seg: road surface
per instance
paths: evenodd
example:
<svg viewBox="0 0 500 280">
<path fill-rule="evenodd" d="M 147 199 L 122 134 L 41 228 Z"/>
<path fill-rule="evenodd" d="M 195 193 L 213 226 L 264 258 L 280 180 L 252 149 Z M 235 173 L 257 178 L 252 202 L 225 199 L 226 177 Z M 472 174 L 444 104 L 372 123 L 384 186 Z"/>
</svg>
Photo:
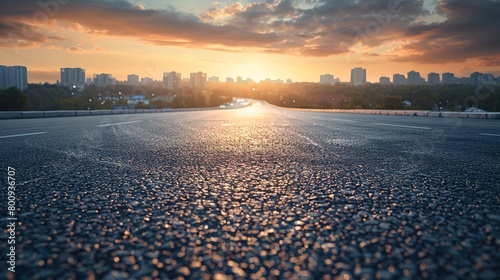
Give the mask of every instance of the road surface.
<svg viewBox="0 0 500 280">
<path fill-rule="evenodd" d="M 304 112 L 277 108 L 256 101 L 253 106 L 241 109 L 170 113 L 15 120 L 0 120 L 0 142 L 4 208 L 2 220 L 3 234 L 8 237 L 8 218 L 17 217 L 15 235 L 16 273 L 7 273 L 6 256 L 10 247 L 4 239 L 2 248 L 3 278 L 14 276 L 18 279 L 81 278 L 114 279 L 118 278 L 233 279 L 332 279 L 337 276 L 360 279 L 500 279 L 500 121 Z M 16 189 L 15 194 L 16 210 L 10 217 L 7 211 L 7 167 L 15 168 Z"/>
</svg>

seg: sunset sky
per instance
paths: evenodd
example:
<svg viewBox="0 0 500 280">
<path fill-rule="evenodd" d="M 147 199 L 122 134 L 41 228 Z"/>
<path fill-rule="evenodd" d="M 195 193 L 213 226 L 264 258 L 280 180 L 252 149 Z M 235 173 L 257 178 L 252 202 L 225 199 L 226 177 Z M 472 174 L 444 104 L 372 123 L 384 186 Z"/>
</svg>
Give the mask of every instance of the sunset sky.
<svg viewBox="0 0 500 280">
<path fill-rule="evenodd" d="M 136 1 L 118 0 L 45 0 L 39 1 L 17 0 L 0 0 L 0 65 L 23 65 L 28 67 L 29 82 L 54 82 L 59 79 L 59 68 L 64 67 L 80 67 L 86 69 L 87 78 L 98 73 L 110 73 L 119 80 L 125 80 L 128 73 L 160 79 L 163 72 L 178 71 L 186 78 L 192 72 L 202 71 L 222 79 L 239 76 L 260 80 L 265 78 L 317 82 L 321 74 L 330 73 L 344 82 L 349 81 L 351 67 L 365 67 L 368 81 L 377 82 L 380 76 L 391 76 L 395 73 L 405 74 L 411 70 L 419 71 L 426 79 L 429 72 L 452 72 L 459 76 L 469 76 L 474 70 L 500 76 L 500 0 L 426 0 L 422 1 L 406 0 L 324 0 L 208 1 L 140 0 Z"/>
</svg>

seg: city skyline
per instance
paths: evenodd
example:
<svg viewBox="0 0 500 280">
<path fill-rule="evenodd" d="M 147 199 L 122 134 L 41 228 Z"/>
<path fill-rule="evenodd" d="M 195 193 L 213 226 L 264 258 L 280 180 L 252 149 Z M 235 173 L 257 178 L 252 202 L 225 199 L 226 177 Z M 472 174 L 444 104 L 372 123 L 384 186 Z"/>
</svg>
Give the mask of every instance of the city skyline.
<svg viewBox="0 0 500 280">
<path fill-rule="evenodd" d="M 332 73 L 342 81 L 350 81 L 350 70 L 359 66 L 368 69 L 366 81 L 374 83 L 381 77 L 416 70 L 424 77 L 433 72 L 441 73 L 452 72 L 457 76 L 466 76 L 475 71 L 500 75 L 500 56 L 498 47 L 499 30 L 493 26 L 500 21 L 497 16 L 500 6 L 499 1 L 393 1 L 361 1 L 357 3 L 346 1 L 292 1 L 288 0 L 259 2 L 242 1 L 221 3 L 186 1 L 182 2 L 145 0 L 139 4 L 122 0 L 104 2 L 87 0 L 34 2 L 8 0 L 0 3 L 0 65 L 27 65 L 31 82 L 54 82 L 59 79 L 58 67 L 82 67 L 89 73 L 112 73 L 118 80 L 125 80 L 130 73 L 161 80 L 163 73 L 174 70 L 181 73 L 190 73 L 195 69 L 222 78 L 240 76 L 259 81 L 266 79 L 290 79 L 297 82 L 317 82 L 318 76 L 324 73 Z"/>
<path fill-rule="evenodd" d="M 200 71 L 196 72 L 190 72 L 189 77 L 183 77 L 181 73 L 175 71 L 169 72 L 163 72 L 162 79 L 157 80 L 150 77 L 142 77 L 134 73 L 126 75 L 126 79 L 122 80 L 117 79 L 112 73 L 106 73 L 94 74 L 90 77 L 85 77 L 86 70 L 82 68 L 79 67 L 75 68 L 60 68 L 59 78 L 56 83 L 52 83 L 77 89 L 81 91 L 88 85 L 95 85 L 99 87 L 103 87 L 109 85 L 124 84 L 136 86 L 149 86 L 156 82 L 162 83 L 162 87 L 169 90 L 182 88 L 182 80 L 187 80 L 191 88 L 205 88 L 208 83 L 216 83 L 223 82 L 219 76 L 208 76 L 208 74 Z M 460 77 L 450 72 L 441 73 L 431 72 L 427 75 L 427 79 L 418 72 L 414 70 L 409 71 L 406 77 L 404 74 L 394 73 L 391 78 L 386 76 L 381 76 L 377 82 L 366 81 L 367 69 L 360 67 L 354 67 L 351 71 L 350 81 L 342 81 L 334 75 L 329 73 L 319 75 L 319 81 L 309 82 L 329 85 L 344 84 L 349 84 L 355 86 L 359 86 L 367 84 L 397 85 L 428 85 L 432 86 L 444 84 L 469 84 L 476 85 L 500 83 L 500 76 L 496 77 L 490 73 L 486 73 L 474 72 L 467 76 Z M 30 81 L 27 74 L 30 71 L 24 66 L 10 66 L 0 65 L 0 89 L 6 88 L 12 86 L 22 89 L 26 89 L 28 84 L 37 84 L 34 82 Z M 290 79 L 274 79 L 266 78 L 260 81 L 255 81 L 250 78 L 245 78 L 237 75 L 236 81 L 231 77 L 226 77 L 225 83 L 255 83 L 266 82 L 291 84 L 294 82 Z M 21 73 L 18 69 L 22 69 Z"/>
</svg>

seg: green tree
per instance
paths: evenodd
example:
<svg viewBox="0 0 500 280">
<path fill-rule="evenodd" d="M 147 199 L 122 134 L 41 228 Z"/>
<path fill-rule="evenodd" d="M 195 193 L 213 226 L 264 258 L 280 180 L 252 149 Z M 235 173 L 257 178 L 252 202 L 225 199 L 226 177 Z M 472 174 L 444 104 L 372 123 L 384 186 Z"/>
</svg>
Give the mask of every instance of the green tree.
<svg viewBox="0 0 500 280">
<path fill-rule="evenodd" d="M 401 96 L 395 95 L 386 95 L 383 100 L 381 105 L 382 109 L 396 110 L 403 109 L 403 105 Z"/>
<path fill-rule="evenodd" d="M 1 92 L 0 95 L 0 110 L 7 111 L 14 111 L 23 110 L 26 104 L 26 97 L 19 89 L 12 87 Z"/>
</svg>

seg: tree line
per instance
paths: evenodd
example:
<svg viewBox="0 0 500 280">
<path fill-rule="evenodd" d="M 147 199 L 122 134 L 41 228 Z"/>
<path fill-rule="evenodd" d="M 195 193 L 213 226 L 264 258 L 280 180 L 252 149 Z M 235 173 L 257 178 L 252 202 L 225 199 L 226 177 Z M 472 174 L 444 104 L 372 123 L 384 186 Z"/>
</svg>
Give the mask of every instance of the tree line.
<svg viewBox="0 0 500 280">
<path fill-rule="evenodd" d="M 111 109 L 122 106 L 128 106 L 134 108 L 155 108 L 159 109 L 168 108 L 185 108 L 208 107 L 216 107 L 231 101 L 231 98 L 222 96 L 206 91 L 197 90 L 186 88 L 175 90 L 167 90 L 160 88 L 151 88 L 123 85 L 109 86 L 104 88 L 100 88 L 95 86 L 88 86 L 81 92 L 63 86 L 46 84 L 42 85 L 36 84 L 30 84 L 27 89 L 22 92 L 15 88 L 0 90 L 0 110 L 17 110 L 35 111 L 54 110 L 98 110 Z M 149 100 L 149 104 L 140 103 L 132 105 L 128 105 L 128 98 L 137 95 L 142 95 Z"/>
<path fill-rule="evenodd" d="M 211 83 L 206 90 L 191 89 L 187 87 L 175 90 L 171 90 L 123 85 L 110 86 L 103 88 L 88 86 L 81 92 L 77 92 L 67 87 L 46 84 L 42 85 L 30 84 L 28 88 L 22 92 L 14 88 L 0 90 L 0 110 L 86 110 L 111 109 L 117 106 L 126 106 L 128 98 L 135 95 L 143 95 L 149 100 L 149 104 L 135 104 L 135 108 L 181 108 L 214 107 L 227 103 L 234 97 L 250 98 L 263 100 L 278 106 L 300 108 L 349 109 L 397 109 L 461 111 L 471 107 L 475 107 L 492 112 L 500 112 L 500 85 L 492 85 L 475 86 L 469 85 L 409 86 L 388 86 L 376 84 L 355 87 L 344 84 L 338 84 L 334 86 L 311 83 L 279 84 L 264 82 L 262 83 L 234 84 L 226 83 Z"/>
<path fill-rule="evenodd" d="M 313 83 L 278 84 L 266 83 L 238 85 L 218 85 L 212 86 L 214 91 L 224 95 L 230 95 L 235 93 L 239 97 L 246 97 L 264 100 L 272 104 L 285 107 L 304 108 L 337 109 L 388 109 L 431 110 L 463 111 L 471 106 L 492 112 L 500 112 L 500 85 L 484 85 L 480 86 L 466 85 L 446 85 L 430 86 L 426 85 L 418 86 L 399 86 L 372 84 L 356 87 L 344 84 L 339 84 L 332 86 Z"/>
</svg>

